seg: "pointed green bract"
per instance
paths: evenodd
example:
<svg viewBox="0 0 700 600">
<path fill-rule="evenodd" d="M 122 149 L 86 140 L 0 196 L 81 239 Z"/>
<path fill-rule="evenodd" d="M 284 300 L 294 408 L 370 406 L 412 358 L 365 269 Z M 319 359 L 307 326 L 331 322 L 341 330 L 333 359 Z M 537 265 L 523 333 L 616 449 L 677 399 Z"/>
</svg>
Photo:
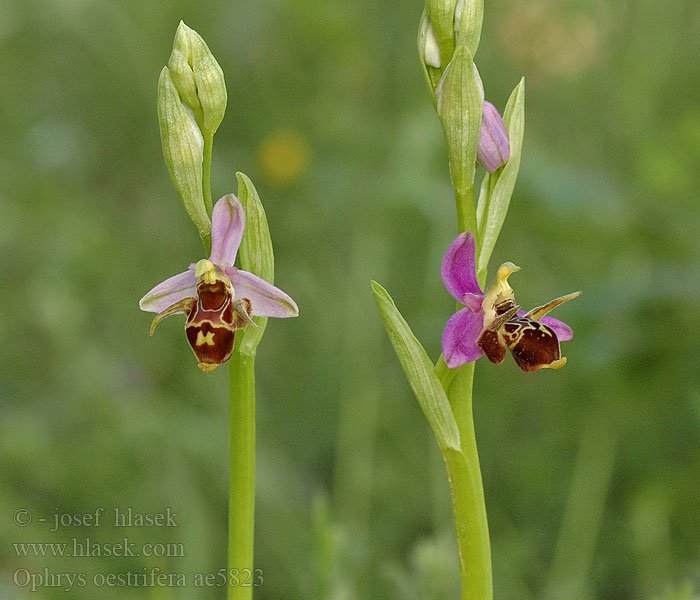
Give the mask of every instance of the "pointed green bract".
<svg viewBox="0 0 700 600">
<path fill-rule="evenodd" d="M 164 67 L 159 77 L 157 106 L 160 131 L 164 159 L 174 185 L 182 201 L 186 211 L 194 223 L 206 246 L 210 244 L 210 235 L 211 223 L 205 207 L 202 190 L 203 139 L 192 112 L 184 106 L 172 81 L 168 67 Z"/>
<path fill-rule="evenodd" d="M 437 111 L 441 121 L 448 151 L 452 181 L 457 195 L 463 194 L 473 188 L 482 115 L 483 93 L 480 80 L 469 49 L 464 45 L 460 45 L 456 50 L 452 59 L 445 71 L 436 91 Z"/>
<path fill-rule="evenodd" d="M 238 181 L 238 197 L 244 207 L 246 216 L 246 225 L 239 252 L 241 268 L 258 276 L 270 283 L 274 284 L 274 257 L 271 239 L 266 215 L 258 194 L 252 182 L 245 174 L 238 172 L 236 176 Z M 263 336 L 267 323 L 267 317 L 253 317 L 258 328 L 248 327 L 239 333 L 242 337 L 239 348 L 242 353 L 253 355 Z"/>
<path fill-rule="evenodd" d="M 372 281 L 371 284 L 374 297 L 384 325 L 409 383 L 432 429 L 441 449 L 449 449 L 460 450 L 460 434 L 448 398 L 434 370 L 433 365 L 424 349 L 398 310 L 388 292 L 378 282 Z"/>
<path fill-rule="evenodd" d="M 473 57 L 475 56 L 479 45 L 482 29 L 484 5 L 482 0 L 458 0 L 455 10 L 454 23 L 457 44 L 465 44 Z"/>
<path fill-rule="evenodd" d="M 509 135 L 510 147 L 510 158 L 504 166 L 493 174 L 486 174 L 481 187 L 477 210 L 478 238 L 478 257 L 477 272 L 479 280 L 483 285 L 489 261 L 505 219 L 519 170 L 524 130 L 524 104 L 525 94 L 523 78 L 511 94 L 504 112 L 503 120 Z"/>
</svg>

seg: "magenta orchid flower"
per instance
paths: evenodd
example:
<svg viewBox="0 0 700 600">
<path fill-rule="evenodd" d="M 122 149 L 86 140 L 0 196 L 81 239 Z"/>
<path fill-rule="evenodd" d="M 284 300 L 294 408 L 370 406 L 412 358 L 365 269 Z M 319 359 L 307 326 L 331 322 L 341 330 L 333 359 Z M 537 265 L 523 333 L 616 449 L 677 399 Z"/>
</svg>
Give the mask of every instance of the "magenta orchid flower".
<svg viewBox="0 0 700 600">
<path fill-rule="evenodd" d="M 517 364 L 525 371 L 533 371 L 545 368 L 561 368 L 566 362 L 566 358 L 561 356 L 559 342 L 569 340 L 573 337 L 573 331 L 567 324 L 545 315 L 560 304 L 578 296 L 582 292 L 575 292 L 551 301 L 528 312 L 521 311 L 515 302 L 513 291 L 507 281 L 509 275 L 521 269 L 508 261 L 499 267 L 495 283 L 483 292 L 477 282 L 475 242 L 472 231 L 459 234 L 447 251 L 441 265 L 441 276 L 446 289 L 456 300 L 465 306 L 448 320 L 442 338 L 444 360 L 448 367 L 453 368 L 476 360 L 485 354 L 491 362 L 498 363 L 503 362 L 508 346 Z"/>
<path fill-rule="evenodd" d="M 185 329 L 188 342 L 198 360 L 198 366 L 205 372 L 211 371 L 231 357 L 236 330 L 249 325 L 256 326 L 251 317 L 271 317 L 282 318 L 298 316 L 298 308 L 295 302 L 281 290 L 253 274 L 239 269 L 233 266 L 243 235 L 245 224 L 245 213 L 242 205 L 235 195 L 230 194 L 221 198 L 213 208 L 211 233 L 212 249 L 209 257 L 191 265 L 188 270 L 167 279 L 156 286 L 141 299 L 139 305 L 142 310 L 157 313 L 151 326 L 151 334 L 162 319 L 173 314 L 184 313 L 186 317 Z"/>
</svg>

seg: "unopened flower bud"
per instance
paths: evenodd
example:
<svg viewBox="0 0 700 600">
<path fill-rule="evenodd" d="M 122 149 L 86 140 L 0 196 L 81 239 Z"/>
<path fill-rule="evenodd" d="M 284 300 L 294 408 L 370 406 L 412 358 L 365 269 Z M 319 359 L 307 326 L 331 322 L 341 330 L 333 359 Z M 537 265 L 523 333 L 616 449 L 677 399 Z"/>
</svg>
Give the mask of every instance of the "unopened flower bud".
<svg viewBox="0 0 700 600">
<path fill-rule="evenodd" d="M 210 222 L 203 199 L 202 184 L 203 138 L 192 111 L 184 105 L 172 81 L 168 67 L 164 67 L 159 78 L 157 106 L 162 146 L 165 162 L 174 185 L 182 201 L 187 212 L 203 238 L 208 238 L 210 230 Z"/>
<path fill-rule="evenodd" d="M 199 34 L 181 21 L 178 27 L 168 65 L 173 83 L 181 98 L 194 112 L 197 122 L 205 134 L 213 135 L 223 119 L 227 102 L 227 95 L 223 72 L 207 45 Z"/>
<path fill-rule="evenodd" d="M 451 60 L 455 47 L 455 31 L 454 27 L 455 11 L 457 0 L 426 0 L 426 9 L 432 25 L 440 51 L 444 66 Z"/>
<path fill-rule="evenodd" d="M 484 100 L 483 107 L 483 111 L 477 157 L 478 162 L 488 171 L 492 173 L 505 164 L 510 159 L 510 149 L 508 133 L 501 117 L 494 105 Z"/>
<path fill-rule="evenodd" d="M 419 32 L 419 49 L 423 60 L 425 64 L 435 68 L 440 68 L 441 64 L 440 51 L 434 29 L 430 20 L 427 14 L 421 22 L 421 26 Z"/>
<path fill-rule="evenodd" d="M 458 0 L 455 8 L 454 17 L 454 30 L 456 37 L 457 44 L 466 44 L 473 56 L 475 56 L 479 45 L 483 19 L 483 0 Z"/>
</svg>

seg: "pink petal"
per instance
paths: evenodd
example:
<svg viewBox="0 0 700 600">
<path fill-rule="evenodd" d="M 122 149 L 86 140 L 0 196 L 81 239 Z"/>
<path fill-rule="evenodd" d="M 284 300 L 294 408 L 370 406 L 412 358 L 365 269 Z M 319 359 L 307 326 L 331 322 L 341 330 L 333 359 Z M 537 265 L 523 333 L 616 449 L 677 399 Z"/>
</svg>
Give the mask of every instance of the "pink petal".
<svg viewBox="0 0 700 600">
<path fill-rule="evenodd" d="M 229 267 L 226 272 L 230 279 L 233 286 L 236 298 L 249 298 L 252 305 L 251 315 L 256 316 L 281 318 L 296 317 L 299 313 L 296 303 L 283 291 L 253 274 L 248 272 Z"/>
<path fill-rule="evenodd" d="M 483 329 L 483 315 L 479 313 L 474 313 L 468 308 L 464 308 L 453 315 L 447 322 L 442 339 L 443 356 L 448 367 L 454 368 L 476 360 L 484 354 L 476 342 L 478 337 Z"/>
<path fill-rule="evenodd" d="M 142 310 L 150 312 L 159 313 L 180 300 L 189 296 L 196 296 L 196 284 L 197 280 L 192 269 L 172 277 L 160 283 L 151 290 L 140 300 L 139 305 Z"/>
<path fill-rule="evenodd" d="M 461 299 L 461 303 L 471 310 L 472 312 L 476 313 L 481 311 L 483 300 L 483 295 L 477 294 L 465 293 Z"/>
<path fill-rule="evenodd" d="M 446 252 L 441 265 L 441 274 L 443 282 L 447 290 L 457 301 L 462 302 L 464 294 L 468 293 L 482 296 L 483 293 L 477 281 L 476 271 L 475 241 L 472 232 L 463 232 L 457 236 Z"/>
<path fill-rule="evenodd" d="M 219 199 L 213 209 L 211 234 L 212 238 L 212 250 L 210 256 L 211 262 L 221 267 L 228 267 L 233 265 L 241 242 L 245 226 L 245 213 L 242 205 L 234 194 L 229 194 Z"/>
<path fill-rule="evenodd" d="M 567 341 L 572 339 L 573 335 L 573 331 L 571 327 L 565 323 L 557 319 L 547 316 L 545 316 L 538 320 L 552 329 L 556 334 L 559 341 Z M 524 316 L 527 311 L 518 311 L 518 316 Z"/>
</svg>

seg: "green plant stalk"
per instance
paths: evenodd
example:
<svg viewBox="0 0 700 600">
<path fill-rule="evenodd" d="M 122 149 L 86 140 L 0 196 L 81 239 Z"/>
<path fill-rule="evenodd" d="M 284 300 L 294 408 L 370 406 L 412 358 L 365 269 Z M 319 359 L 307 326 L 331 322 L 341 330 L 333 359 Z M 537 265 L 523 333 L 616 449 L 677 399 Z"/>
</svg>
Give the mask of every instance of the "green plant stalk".
<svg viewBox="0 0 700 600">
<path fill-rule="evenodd" d="M 441 356 L 436 367 L 436 372 L 447 394 L 460 433 L 461 449 L 457 451 L 448 448 L 443 451 L 452 497 L 460 566 L 461 600 L 493 600 L 493 591 L 490 543 L 484 493 L 475 435 L 472 405 L 473 381 L 475 362 L 469 363 L 454 370 L 447 368 Z M 477 235 L 477 223 L 473 187 L 455 190 L 455 194 L 459 232 L 470 231 Z"/>
<path fill-rule="evenodd" d="M 443 456 L 446 464 L 452 497 L 460 566 L 461 600 L 492 600 L 493 592 L 490 544 L 482 480 L 476 443 L 472 409 L 472 398 L 474 367 L 473 361 L 457 369 L 446 390 L 460 433 L 461 447 L 459 451 L 447 448 L 443 450 Z"/>
<path fill-rule="evenodd" d="M 240 572 L 245 569 L 253 573 L 255 487 L 255 392 L 254 355 L 241 353 L 236 347 L 229 362 L 229 397 L 230 473 L 228 568 Z M 250 600 L 252 596 L 252 586 L 228 586 L 228 600 Z"/>
<path fill-rule="evenodd" d="M 477 221 L 474 198 L 474 186 L 462 188 L 455 188 L 455 194 L 459 232 L 471 231 L 476 238 L 478 234 L 477 229 Z"/>
<path fill-rule="evenodd" d="M 205 208 L 210 218 L 211 218 L 213 210 L 213 206 L 210 181 L 213 144 L 213 135 L 202 130 L 204 144 L 203 151 L 202 174 L 202 185 Z"/>
</svg>

